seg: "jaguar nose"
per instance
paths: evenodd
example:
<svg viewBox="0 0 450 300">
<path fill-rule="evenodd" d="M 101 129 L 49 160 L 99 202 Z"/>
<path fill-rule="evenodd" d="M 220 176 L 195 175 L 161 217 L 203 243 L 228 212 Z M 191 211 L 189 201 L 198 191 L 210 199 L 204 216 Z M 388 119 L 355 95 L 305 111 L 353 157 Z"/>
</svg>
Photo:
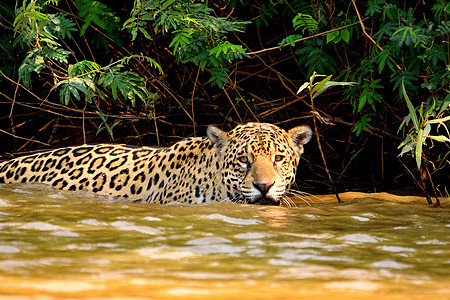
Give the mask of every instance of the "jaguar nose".
<svg viewBox="0 0 450 300">
<path fill-rule="evenodd" d="M 263 196 L 264 196 L 268 193 L 269 189 L 273 186 L 275 182 L 274 181 L 270 183 L 262 183 L 252 182 L 254 187 L 259 191 L 260 191 Z"/>
</svg>

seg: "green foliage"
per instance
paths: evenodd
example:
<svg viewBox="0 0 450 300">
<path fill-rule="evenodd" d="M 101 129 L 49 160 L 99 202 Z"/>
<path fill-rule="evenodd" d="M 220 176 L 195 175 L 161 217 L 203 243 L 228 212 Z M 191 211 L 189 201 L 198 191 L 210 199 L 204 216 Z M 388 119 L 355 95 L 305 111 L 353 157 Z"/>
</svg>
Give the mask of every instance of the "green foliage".
<svg viewBox="0 0 450 300">
<path fill-rule="evenodd" d="M 384 0 L 369 0 L 367 6 L 366 12 L 365 12 L 367 16 L 372 16 L 380 14 L 383 10 L 382 6 L 386 3 L 385 2 Z"/>
<path fill-rule="evenodd" d="M 380 47 L 373 45 L 371 57 L 366 57 L 361 59 L 357 68 L 353 70 L 346 69 L 341 72 L 340 76 L 359 83 L 357 87 L 352 87 L 345 92 L 353 107 L 353 113 L 360 115 L 360 120 L 356 123 L 363 128 L 368 128 L 374 119 L 369 116 L 374 112 L 379 111 L 378 107 L 383 104 L 383 93 L 387 93 L 386 88 L 386 75 L 390 78 L 390 88 L 398 93 L 393 99 L 395 104 L 405 98 L 401 86 L 404 85 L 409 94 L 414 95 L 419 94 L 421 88 L 426 88 L 431 92 L 448 84 L 448 80 L 445 74 L 445 66 L 449 64 L 448 57 L 448 50 L 441 41 L 448 36 L 449 31 L 444 29 L 449 12 L 444 11 L 448 4 L 440 1 L 433 7 L 437 24 L 429 20 L 416 20 L 412 8 L 401 9 L 392 1 L 372 0 L 368 2 L 365 15 L 380 19 L 374 38 Z M 417 83 L 422 74 L 426 74 L 427 82 L 421 85 Z M 355 131 L 357 135 L 361 132 L 359 128 Z"/>
<path fill-rule="evenodd" d="M 445 0 L 438 0 L 436 4 L 434 5 L 433 5 L 432 9 L 434 12 L 434 16 L 436 21 L 438 22 L 443 21 L 447 21 L 448 13 L 449 15 L 450 6 L 450 2 L 449 2 Z"/>
<path fill-rule="evenodd" d="M 329 32 L 326 36 L 327 40 L 327 44 L 328 43 L 332 42 L 336 44 L 342 41 L 348 44 L 349 44 L 355 30 L 354 27 L 350 27 L 342 28 L 345 26 L 348 25 L 354 21 L 355 21 L 355 17 L 349 17 L 348 14 L 347 14 L 342 11 L 340 11 L 337 15 L 335 22 L 339 25 L 336 29 L 343 28 L 335 31 Z"/>
<path fill-rule="evenodd" d="M 39 49 L 35 49 L 29 51 L 27 56 L 23 61 L 18 71 L 19 79 L 21 79 L 24 84 L 26 87 L 30 87 L 31 76 L 34 72 L 38 74 L 39 74 L 41 70 L 45 67 L 45 63 L 44 58 L 40 53 L 41 52 Z"/>
<path fill-rule="evenodd" d="M 130 18 L 124 24 L 124 28 L 129 30 L 133 39 L 137 38 L 138 31 L 148 39 L 153 39 L 144 27 L 151 21 L 156 35 L 160 29 L 163 34 L 169 34 L 173 36 L 169 46 L 173 49 L 173 53 L 179 62 L 184 63 L 191 62 L 201 66 L 201 70 L 210 69 L 211 78 L 208 82 L 221 88 L 226 81 L 226 77 L 223 73 L 228 71 L 227 66 L 234 61 L 248 56 L 242 46 L 234 44 L 227 40 L 227 34 L 243 32 L 244 26 L 247 22 L 227 20 L 213 15 L 213 10 L 203 3 L 196 3 L 192 1 L 178 0 L 150 0 L 136 2 Z"/>
<path fill-rule="evenodd" d="M 305 40 L 299 45 L 294 42 L 302 36 L 292 34 L 281 40 L 279 47 L 287 44 L 300 47 L 295 51 L 300 67 L 309 77 L 317 73 L 333 73 L 340 68 L 339 78 L 344 80 L 358 82 L 344 90 L 344 95 L 352 107 L 352 113 L 357 117 L 353 131 L 358 137 L 365 129 L 369 129 L 380 120 L 380 116 L 403 106 L 408 108 L 408 112 L 400 127 L 407 133 L 405 140 L 400 144 L 401 154 L 412 153 L 416 160 L 416 165 L 421 172 L 428 168 L 422 166 L 425 146 L 432 153 L 431 149 L 447 149 L 450 138 L 448 130 L 450 107 L 447 101 L 450 97 L 450 49 L 448 45 L 450 41 L 450 5 L 448 1 L 438 0 L 423 6 L 432 7 L 431 13 L 406 3 L 399 6 L 396 1 L 387 0 L 369 0 L 365 7 L 365 15 L 371 19 L 365 22 L 366 27 L 369 21 L 372 31 L 366 31 L 373 39 L 365 39 L 369 46 L 361 51 L 361 44 L 353 45 L 355 32 L 359 26 L 343 27 L 357 20 L 344 3 L 339 1 L 333 2 L 333 11 L 325 22 L 321 14 L 314 14 L 314 3 L 312 12 L 297 14 L 293 19 L 294 29 L 317 35 L 312 39 Z M 435 159 L 442 168 L 450 152 L 446 154 L 439 152 L 435 155 L 427 154 L 427 162 Z M 425 103 L 413 105 L 408 94 L 415 99 L 428 99 Z M 335 30 L 326 34 L 326 43 L 321 32 Z M 303 85 L 301 89 L 312 85 L 311 81 Z M 355 1 L 358 8 L 364 8 L 363 4 Z M 333 28 L 328 27 L 333 23 Z"/>
<path fill-rule="evenodd" d="M 228 77 L 227 73 L 228 69 L 226 68 L 216 67 L 211 69 L 211 76 L 209 80 L 209 82 L 213 85 L 219 86 L 220 87 L 227 82 L 228 82 Z"/>
<path fill-rule="evenodd" d="M 150 99 L 150 95 L 149 91 L 145 88 L 145 80 L 134 72 L 121 70 L 124 66 L 121 64 L 119 64 L 114 66 L 106 67 L 99 77 L 98 84 L 103 86 L 105 88 L 110 88 L 112 92 L 113 97 L 116 101 L 118 98 L 118 92 L 120 92 L 124 98 L 129 100 L 134 107 L 136 103 L 136 98 L 139 98 L 147 105 Z"/>
<path fill-rule="evenodd" d="M 106 129 L 112 140 L 113 139 L 114 141 L 113 131 L 114 127 L 116 127 L 120 122 L 121 121 L 116 121 L 111 125 L 108 124 L 108 116 L 105 116 L 101 111 L 97 111 L 96 113 L 100 118 L 102 122 L 98 128 L 96 132 L 96 135 L 99 135 L 100 132 Z"/>
<path fill-rule="evenodd" d="M 304 42 L 304 46 L 296 51 L 295 53 L 298 57 L 298 63 L 307 67 L 307 75 L 310 76 L 315 72 L 320 73 L 335 73 L 336 69 L 337 63 L 335 59 L 330 53 L 331 52 L 326 44 L 322 39 L 312 39 Z"/>
<path fill-rule="evenodd" d="M 337 43 L 341 41 L 342 40 L 347 43 L 349 43 L 350 37 L 350 31 L 347 29 L 342 29 L 344 30 L 336 31 L 332 32 L 327 34 L 327 43 L 332 42 Z"/>
<path fill-rule="evenodd" d="M 406 153 L 414 154 L 418 169 L 422 168 L 423 147 L 427 145 L 427 139 L 442 143 L 450 143 L 450 133 L 446 123 L 450 122 L 450 116 L 444 117 L 444 114 L 450 110 L 450 93 L 441 104 L 441 106 L 436 106 L 436 102 L 435 99 L 430 98 L 431 103 L 427 103 L 427 105 L 421 104 L 420 108 L 416 109 L 411 102 L 408 96 L 404 85 L 401 86 L 405 101 L 408 107 L 409 113 L 401 124 L 399 130 L 403 128 L 412 120 L 412 126 L 403 142 L 398 147 L 402 149 L 399 157 Z M 446 135 L 436 135 L 431 133 L 433 125 L 437 128 L 433 131 L 438 132 L 438 127 L 442 127 L 445 131 Z"/>
<path fill-rule="evenodd" d="M 357 82 L 344 82 L 334 81 L 330 80 L 333 75 L 327 75 L 329 76 L 317 74 L 314 71 L 313 74 L 309 77 L 309 81 L 306 82 L 301 85 L 296 94 L 300 94 L 303 90 L 308 89 L 310 98 L 312 100 L 319 96 L 323 93 L 329 88 L 333 86 L 342 86 L 353 85 Z M 315 82 L 316 78 L 320 78 L 321 77 L 326 77 L 319 82 Z"/>
<path fill-rule="evenodd" d="M 35 44 L 39 47 L 51 46 L 55 47 L 60 45 L 58 42 L 59 39 L 70 38 L 72 31 L 76 31 L 75 27 L 75 23 L 68 19 L 66 13 L 46 14 L 41 12 L 42 7 L 36 5 L 36 2 L 32 1 L 26 6 L 26 0 L 24 2 L 24 6 L 17 9 L 13 25 L 14 27 L 14 34 L 21 33 L 17 36 L 16 43 L 20 41 L 26 44 Z"/>
<path fill-rule="evenodd" d="M 277 46 L 281 48 L 284 44 L 288 44 L 292 47 L 296 46 L 295 45 L 295 40 L 302 38 L 302 35 L 294 34 L 295 35 L 290 35 L 283 39 Z"/>
<path fill-rule="evenodd" d="M 354 73 L 350 73 L 346 78 L 352 81 L 356 81 L 358 85 L 347 89 L 344 93 L 350 101 L 353 108 L 353 114 L 360 114 L 365 110 L 367 106 L 371 107 L 373 112 L 377 111 L 376 103 L 381 103 L 382 95 L 376 90 L 384 88 L 381 84 L 381 79 L 374 79 L 370 77 L 374 71 L 374 67 L 368 59 L 364 59 L 361 63 L 360 67 Z M 357 121 L 358 126 L 363 126 L 353 131 L 358 135 L 360 134 L 362 128 L 367 128 L 371 119 L 369 115 L 372 112 L 366 112 L 362 115 L 361 120 Z"/>
<path fill-rule="evenodd" d="M 60 93 L 60 98 L 62 103 L 69 106 L 70 96 L 73 95 L 79 101 L 81 100 L 79 92 L 81 92 L 87 96 L 90 100 L 91 92 L 86 87 L 93 83 L 90 80 L 82 78 L 71 78 L 73 79 L 68 79 L 61 81 L 52 88 L 52 90 L 61 86 Z"/>
<path fill-rule="evenodd" d="M 118 33 L 118 31 L 121 27 L 120 18 L 116 16 L 115 12 L 111 9 L 105 4 L 99 1 L 89 0 L 75 0 L 75 3 L 78 8 L 78 16 L 84 19 L 84 24 L 81 26 L 80 35 L 84 35 L 90 26 L 93 25 L 101 29 L 109 37 L 116 43 L 119 45 L 122 45 L 121 38 L 121 34 Z M 95 41 L 97 46 L 102 45 L 103 47 L 107 47 L 108 41 L 103 35 L 97 34 Z"/>
<path fill-rule="evenodd" d="M 327 76 L 325 75 L 316 74 L 316 72 L 313 72 L 313 73 L 310 77 L 308 82 L 306 82 L 301 86 L 297 92 L 297 94 L 301 93 L 303 90 L 308 89 L 310 98 L 312 100 L 314 99 L 323 93 L 329 88 L 333 86 L 348 86 L 356 84 L 355 82 L 340 82 L 332 81 L 330 80 L 332 76 L 332 75 Z M 320 78 L 321 77 L 326 77 L 319 82 L 315 82 L 316 78 Z"/>
<path fill-rule="evenodd" d="M 358 136 L 360 135 L 362 130 L 370 127 L 370 124 L 374 115 L 376 115 L 373 113 L 365 113 L 367 114 L 363 114 L 360 119 L 357 120 L 354 127 L 352 131 Z"/>
<path fill-rule="evenodd" d="M 68 67 L 68 72 L 69 78 L 58 82 L 51 90 L 61 88 L 59 93 L 61 102 L 68 106 L 72 94 L 77 100 L 81 100 L 79 91 L 86 96 L 86 100 L 90 101 L 92 97 L 98 96 L 102 97 L 102 94 L 99 94 L 98 86 L 111 91 L 114 100 L 119 100 L 119 94 L 125 99 L 130 101 L 134 108 L 136 104 L 136 98 L 138 98 L 148 107 L 151 101 L 157 98 L 157 95 L 149 92 L 145 85 L 145 80 L 136 73 L 131 71 L 124 71 L 124 62 L 128 62 L 131 57 L 127 57 L 120 61 L 116 62 L 102 68 L 94 62 L 88 61 L 82 61 Z M 159 65 L 153 60 L 145 58 L 149 60 L 162 71 Z"/>
<path fill-rule="evenodd" d="M 265 26 L 270 26 L 269 21 L 270 23 L 270 19 L 272 19 L 274 15 L 278 14 L 278 10 L 275 6 L 278 4 L 276 3 L 270 2 L 268 3 L 263 3 L 260 8 L 260 12 L 258 17 L 255 22 L 255 24 L 258 28 L 264 25 Z"/>
<path fill-rule="evenodd" d="M 44 68 L 50 68 L 58 63 L 67 63 L 70 52 L 61 47 L 60 40 L 71 37 L 71 32 L 76 30 L 75 25 L 71 20 L 67 19 L 67 15 L 63 13 L 51 14 L 45 14 L 41 12 L 42 8 L 32 1 L 28 4 L 23 0 L 23 7 L 17 9 L 14 24 L 15 44 L 34 45 L 27 55 L 19 68 L 18 74 L 25 86 L 30 87 L 31 75 L 33 72 L 39 74 Z"/>
<path fill-rule="evenodd" d="M 68 63 L 71 52 L 63 48 L 62 44 L 67 45 L 63 40 L 72 39 L 72 32 L 76 32 L 75 24 L 64 13 L 48 14 L 42 12 L 44 7 L 38 5 L 38 2 L 32 1 L 29 4 L 24 0 L 23 6 L 17 9 L 14 24 L 14 32 L 17 36 L 16 43 L 31 47 L 18 70 L 19 79 L 23 81 L 24 85 L 29 88 L 33 72 L 39 74 L 46 69 L 50 69 L 54 74 L 58 69 L 58 75 L 54 79 L 56 83 L 50 91 L 59 90 L 59 97 L 62 104 L 69 105 L 72 97 L 79 101 L 84 97 L 89 102 L 95 97 L 105 99 L 103 90 L 110 91 L 114 100 L 127 99 L 134 108 L 138 97 L 146 107 L 150 107 L 150 103 L 158 96 L 146 88 L 145 80 L 135 72 L 123 69 L 132 58 L 144 60 L 162 73 L 162 69 L 156 61 L 148 57 L 135 55 L 130 56 L 104 67 L 92 61 L 86 60 L 78 61 L 72 64 Z M 85 22 L 79 34 L 83 35 L 91 22 L 103 29 L 113 30 L 118 28 L 118 20 L 105 5 L 97 1 L 80 0 L 76 2 L 80 9 L 78 12 L 80 16 L 85 17 Z"/>
<path fill-rule="evenodd" d="M 303 35 L 307 29 L 311 34 L 312 34 L 316 33 L 318 28 L 318 21 L 315 20 L 311 15 L 300 13 L 298 13 L 294 18 L 292 21 L 294 29 L 297 30 L 302 29 L 302 30 Z"/>
</svg>

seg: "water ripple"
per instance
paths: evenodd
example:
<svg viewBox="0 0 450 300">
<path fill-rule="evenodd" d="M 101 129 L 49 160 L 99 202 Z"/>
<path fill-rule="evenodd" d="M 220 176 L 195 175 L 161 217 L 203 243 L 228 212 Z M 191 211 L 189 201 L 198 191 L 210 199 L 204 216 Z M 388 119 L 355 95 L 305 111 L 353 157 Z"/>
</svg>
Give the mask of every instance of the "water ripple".
<svg viewBox="0 0 450 300">
<path fill-rule="evenodd" d="M 205 218 L 213 220 L 221 220 L 225 222 L 237 225 L 253 225 L 262 223 L 260 220 L 248 219 L 234 218 L 230 217 L 220 214 L 213 214 L 205 216 Z"/>
<path fill-rule="evenodd" d="M 386 245 L 377 247 L 379 249 L 390 252 L 402 253 L 405 252 L 415 252 L 416 250 L 417 249 L 407 247 L 395 246 L 387 246 Z"/>
<path fill-rule="evenodd" d="M 8 245 L 0 245 L 0 253 L 7 253 L 11 254 L 12 253 L 18 253 L 22 251 L 17 247 Z"/>
<path fill-rule="evenodd" d="M 368 234 L 356 233 L 354 234 L 349 234 L 336 238 L 338 240 L 346 241 L 347 243 L 352 244 L 375 243 L 378 243 L 382 241 L 386 241 L 388 239 L 373 236 Z"/>
<path fill-rule="evenodd" d="M 382 261 L 378 261 L 371 264 L 369 265 L 372 267 L 383 269 L 403 269 L 412 267 L 411 265 L 397 262 L 398 261 L 388 260 L 384 260 Z"/>
<path fill-rule="evenodd" d="M 111 226 L 118 228 L 119 230 L 130 231 L 135 231 L 146 234 L 151 235 L 156 235 L 161 233 L 161 230 L 154 228 L 146 226 L 138 226 L 133 223 L 124 221 L 116 221 L 112 223 L 111 222 Z"/>
</svg>

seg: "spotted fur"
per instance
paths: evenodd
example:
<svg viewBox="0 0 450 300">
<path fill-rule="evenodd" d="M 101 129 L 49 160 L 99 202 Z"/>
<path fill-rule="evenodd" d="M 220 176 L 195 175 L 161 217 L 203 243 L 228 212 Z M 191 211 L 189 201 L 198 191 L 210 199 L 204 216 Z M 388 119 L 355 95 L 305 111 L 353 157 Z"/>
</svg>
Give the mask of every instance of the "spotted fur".
<svg viewBox="0 0 450 300">
<path fill-rule="evenodd" d="M 59 189 L 74 191 L 86 191 L 108 196 L 125 198 L 135 201 L 163 203 L 182 202 L 195 204 L 228 200 L 239 202 L 262 204 L 279 204 L 283 195 L 293 182 L 303 147 L 311 138 L 311 129 L 306 125 L 295 127 L 287 132 L 274 125 L 262 123 L 250 123 L 236 127 L 228 133 L 213 126 L 208 126 L 207 137 L 185 139 L 168 148 L 136 147 L 124 145 L 102 144 L 74 146 L 22 157 L 0 163 L 0 183 L 44 183 Z"/>
</svg>

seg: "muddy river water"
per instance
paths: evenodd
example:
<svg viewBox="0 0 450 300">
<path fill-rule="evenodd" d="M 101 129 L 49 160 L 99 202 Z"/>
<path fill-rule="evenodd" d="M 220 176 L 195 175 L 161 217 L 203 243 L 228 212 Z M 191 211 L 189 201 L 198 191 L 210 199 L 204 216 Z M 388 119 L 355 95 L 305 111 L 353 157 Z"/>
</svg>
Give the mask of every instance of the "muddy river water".
<svg viewBox="0 0 450 300">
<path fill-rule="evenodd" d="M 320 198 L 310 197 L 310 204 L 298 202 L 297 207 L 290 208 L 223 203 L 195 206 L 144 204 L 112 202 L 86 195 L 59 191 L 36 185 L 0 185 L 0 299 L 253 299 L 450 299 L 450 205 L 445 201 L 441 207 L 431 208 L 421 203 L 399 203 L 371 197 L 348 198 L 343 204 L 323 203 Z"/>
</svg>

